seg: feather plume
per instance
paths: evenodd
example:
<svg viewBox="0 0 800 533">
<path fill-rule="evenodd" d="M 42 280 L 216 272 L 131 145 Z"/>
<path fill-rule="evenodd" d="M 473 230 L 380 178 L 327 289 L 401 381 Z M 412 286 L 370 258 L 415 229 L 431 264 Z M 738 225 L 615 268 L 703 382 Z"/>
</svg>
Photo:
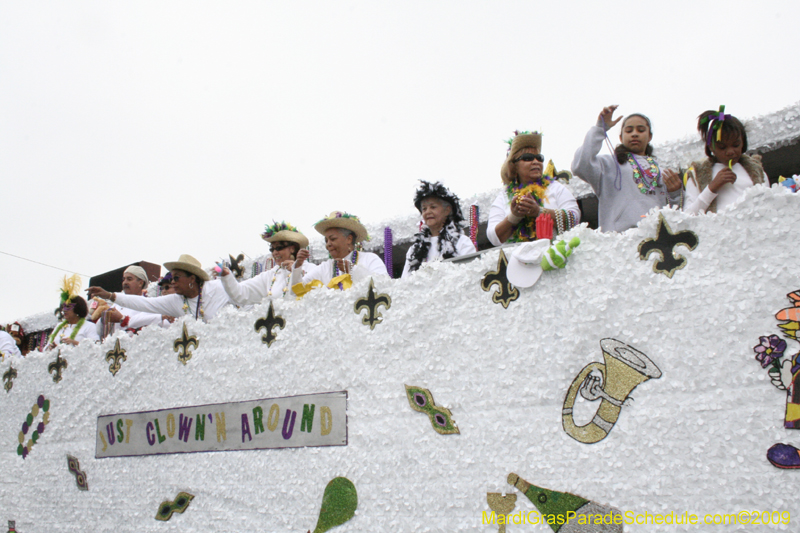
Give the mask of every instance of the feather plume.
<svg viewBox="0 0 800 533">
<path fill-rule="evenodd" d="M 72 298 L 78 295 L 82 284 L 81 278 L 78 274 L 74 274 L 70 277 L 64 276 L 62 284 L 61 295 L 61 304 L 70 302 Z"/>
</svg>

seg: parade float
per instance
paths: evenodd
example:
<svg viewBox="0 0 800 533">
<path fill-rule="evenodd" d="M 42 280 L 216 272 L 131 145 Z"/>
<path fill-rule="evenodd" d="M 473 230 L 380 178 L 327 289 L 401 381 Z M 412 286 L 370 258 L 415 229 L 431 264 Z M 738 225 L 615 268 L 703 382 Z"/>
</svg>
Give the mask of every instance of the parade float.
<svg viewBox="0 0 800 533">
<path fill-rule="evenodd" d="M 778 184 L 751 188 L 733 208 L 714 215 L 692 216 L 670 209 L 650 212 L 635 229 L 609 235 L 581 225 L 563 237 L 581 241 L 562 269 L 545 270 L 530 288 L 509 283 L 506 269 L 514 247 L 486 250 L 472 261 L 428 264 L 408 279 L 374 278 L 344 291 L 314 290 L 298 301 L 268 300 L 249 309 L 225 308 L 209 324 L 183 317 L 167 328 L 147 327 L 133 337 L 122 332 L 92 343 L 2 360 L 3 389 L 0 393 L 0 517 L 19 533 L 73 531 L 252 531 L 256 532 L 357 531 L 742 531 L 762 522 L 779 531 L 797 530 L 793 489 L 800 486 L 799 406 L 794 377 L 799 363 L 800 255 L 795 229 L 800 227 L 800 196 Z"/>
</svg>

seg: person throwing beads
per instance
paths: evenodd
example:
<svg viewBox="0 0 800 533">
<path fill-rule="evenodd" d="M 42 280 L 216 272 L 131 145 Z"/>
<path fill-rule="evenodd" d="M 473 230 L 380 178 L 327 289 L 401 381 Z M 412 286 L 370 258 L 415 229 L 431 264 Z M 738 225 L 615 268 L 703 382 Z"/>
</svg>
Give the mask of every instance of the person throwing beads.
<svg viewBox="0 0 800 533">
<path fill-rule="evenodd" d="M 591 185 L 598 199 L 598 219 L 600 231 L 623 231 L 636 226 L 642 217 L 654 207 L 659 208 L 667 205 L 681 207 L 683 202 L 683 190 L 679 174 L 671 169 L 662 169 L 653 153 L 651 142 L 653 136 L 651 122 L 646 116 L 638 113 L 631 114 L 624 118 L 620 135 L 620 143 L 614 151 L 614 156 L 599 154 L 607 131 L 614 127 L 623 117 L 612 118 L 618 105 L 612 105 L 603 108 L 598 117 L 597 124 L 589 130 L 582 146 L 577 149 L 571 167 L 573 173 Z"/>
<path fill-rule="evenodd" d="M 705 144 L 705 152 L 708 158 L 701 162 L 694 162 L 685 174 L 684 181 L 686 189 L 686 195 L 684 211 L 692 214 L 714 212 L 735 202 L 747 188 L 768 182 L 758 156 L 749 156 L 743 153 L 748 149 L 747 136 L 744 125 L 734 116 L 724 113 L 724 105 L 717 111 L 709 110 L 702 113 L 698 118 L 698 131 Z"/>
<path fill-rule="evenodd" d="M 260 303 L 266 298 L 281 298 L 294 299 L 296 295 L 291 291 L 290 282 L 291 274 L 296 257 L 301 248 L 306 248 L 309 244 L 308 239 L 295 227 L 285 222 L 278 223 L 274 221 L 272 225 L 267 225 L 261 238 L 270 243 L 270 251 L 275 262 L 274 267 L 250 279 L 238 283 L 227 267 L 223 268 L 221 272 L 221 278 L 224 289 L 228 295 L 237 305 L 241 306 Z"/>
<path fill-rule="evenodd" d="M 123 307 L 143 312 L 160 314 L 169 317 L 191 316 L 198 320 L 209 321 L 224 307 L 232 303 L 219 280 L 212 280 L 197 259 L 187 254 L 182 254 L 177 261 L 167 262 L 163 265 L 172 275 L 172 286 L 176 291 L 172 294 L 149 298 L 121 293 L 112 293 L 100 287 L 93 286 L 86 290 L 90 297 L 97 297 L 114 302 Z"/>
<path fill-rule="evenodd" d="M 487 230 L 487 236 L 493 245 L 498 246 L 506 242 L 523 242 L 537 240 L 535 219 L 541 214 L 546 213 L 552 217 L 558 232 L 565 232 L 580 223 L 581 214 L 577 202 L 569 190 L 552 176 L 545 176 L 543 172 L 544 164 L 544 157 L 541 153 L 542 137 L 538 132 L 517 131 L 512 139 L 508 139 L 509 147 L 506 159 L 501 167 L 501 178 L 505 188 L 498 196 L 490 208 Z"/>
</svg>

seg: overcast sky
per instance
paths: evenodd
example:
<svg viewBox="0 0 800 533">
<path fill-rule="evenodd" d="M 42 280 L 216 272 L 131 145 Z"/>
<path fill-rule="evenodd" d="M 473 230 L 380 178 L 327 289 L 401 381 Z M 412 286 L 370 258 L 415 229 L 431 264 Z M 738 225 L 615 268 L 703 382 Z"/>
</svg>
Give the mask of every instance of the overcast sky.
<svg viewBox="0 0 800 533">
<path fill-rule="evenodd" d="M 497 187 L 507 139 L 517 129 L 544 131 L 543 151 L 560 168 L 568 168 L 573 154 L 604 104 L 619 104 L 621 113 L 642 111 L 652 118 L 656 144 L 693 134 L 698 113 L 722 105 L 742 119 L 775 111 L 798 100 L 797 36 L 800 2 L 594 2 L 348 1 L 326 2 L 160 2 L 3 1 L 0 5 L 0 175 L 2 179 L 3 230 L 0 242 L 0 324 L 57 307 L 61 271 L 5 255 L 12 254 L 91 277 L 141 259 L 160 264 L 189 252 L 206 265 L 230 253 L 254 256 L 267 252 L 260 235 L 266 222 L 285 219 L 312 236 L 314 223 L 332 210 L 347 210 L 370 222 L 411 212 L 416 179 L 442 180 L 463 198 Z"/>
</svg>

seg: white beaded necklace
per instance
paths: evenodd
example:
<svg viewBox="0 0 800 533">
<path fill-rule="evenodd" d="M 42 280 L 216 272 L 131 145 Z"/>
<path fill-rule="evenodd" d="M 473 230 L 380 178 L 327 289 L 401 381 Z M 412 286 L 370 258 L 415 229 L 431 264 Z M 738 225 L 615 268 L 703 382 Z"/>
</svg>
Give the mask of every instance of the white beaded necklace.
<svg viewBox="0 0 800 533">
<path fill-rule="evenodd" d="M 272 297 L 272 289 L 277 278 L 278 272 L 281 270 L 285 270 L 286 273 L 284 282 L 284 286 L 282 290 L 284 295 L 286 294 L 289 286 L 289 282 L 290 272 L 286 269 L 282 267 L 277 268 L 274 273 L 272 278 L 270 284 L 268 291 L 268 297 Z"/>
</svg>

